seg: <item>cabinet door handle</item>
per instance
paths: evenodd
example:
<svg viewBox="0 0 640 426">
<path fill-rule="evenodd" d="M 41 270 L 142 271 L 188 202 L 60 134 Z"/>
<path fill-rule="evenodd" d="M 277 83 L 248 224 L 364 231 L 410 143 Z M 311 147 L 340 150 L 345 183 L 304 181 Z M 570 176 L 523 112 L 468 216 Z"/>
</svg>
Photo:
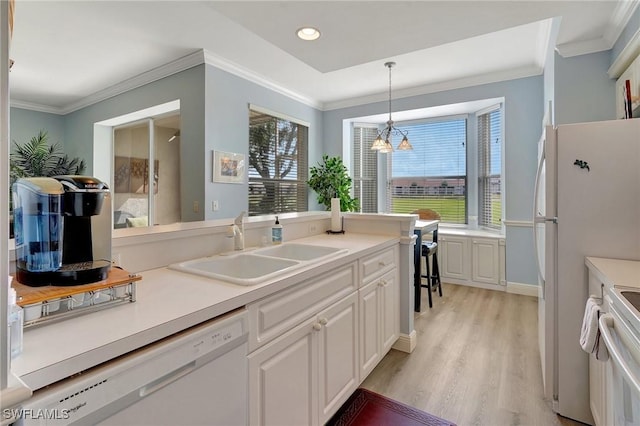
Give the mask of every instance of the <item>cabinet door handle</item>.
<svg viewBox="0 0 640 426">
<path fill-rule="evenodd" d="M 386 280 L 382 280 L 380 281 L 379 281 L 378 285 L 379 287 L 386 286 L 387 284 Z"/>
<path fill-rule="evenodd" d="M 320 318 L 319 323 L 319 324 L 323 326 L 327 324 L 328 322 L 329 321 L 325 318 Z"/>
<path fill-rule="evenodd" d="M 322 325 L 318 323 L 316 323 L 313 325 L 313 329 L 316 331 L 320 331 L 322 329 Z"/>
</svg>

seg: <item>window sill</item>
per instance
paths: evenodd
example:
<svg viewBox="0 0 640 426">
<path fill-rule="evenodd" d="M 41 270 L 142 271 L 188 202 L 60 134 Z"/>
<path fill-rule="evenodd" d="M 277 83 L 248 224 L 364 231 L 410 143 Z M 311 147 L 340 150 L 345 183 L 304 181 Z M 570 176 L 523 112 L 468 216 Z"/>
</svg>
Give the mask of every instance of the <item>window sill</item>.
<svg viewBox="0 0 640 426">
<path fill-rule="evenodd" d="M 506 237 L 502 232 L 483 229 L 472 229 L 468 227 L 459 227 L 444 225 L 440 225 L 438 231 L 439 235 L 467 236 L 474 237 L 502 239 Z"/>
</svg>

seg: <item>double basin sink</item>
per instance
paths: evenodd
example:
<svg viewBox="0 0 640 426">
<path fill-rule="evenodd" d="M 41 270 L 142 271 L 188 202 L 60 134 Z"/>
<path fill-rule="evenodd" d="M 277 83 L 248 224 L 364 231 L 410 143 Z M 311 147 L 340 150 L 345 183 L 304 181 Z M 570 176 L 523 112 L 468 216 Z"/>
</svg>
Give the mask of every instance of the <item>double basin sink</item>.
<svg viewBox="0 0 640 426">
<path fill-rule="evenodd" d="M 175 270 L 230 282 L 236 284 L 248 286 L 260 283 L 296 268 L 314 263 L 346 252 L 348 250 L 331 247 L 296 243 L 287 243 L 277 246 L 258 249 L 253 251 L 229 255 L 220 255 L 186 261 L 170 265 L 169 268 Z"/>
</svg>

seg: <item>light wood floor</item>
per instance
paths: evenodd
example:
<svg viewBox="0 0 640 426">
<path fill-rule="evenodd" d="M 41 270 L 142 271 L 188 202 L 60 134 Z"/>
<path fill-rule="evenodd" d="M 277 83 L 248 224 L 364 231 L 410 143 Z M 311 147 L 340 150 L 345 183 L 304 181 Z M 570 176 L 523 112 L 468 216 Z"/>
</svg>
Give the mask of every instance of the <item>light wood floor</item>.
<svg viewBox="0 0 640 426">
<path fill-rule="evenodd" d="M 413 354 L 392 350 L 363 383 L 363 387 L 451 421 L 460 426 L 473 425 L 583 425 L 556 415 L 543 400 L 542 379 L 537 340 L 537 298 L 444 283 L 442 299 L 435 294 L 433 308 L 429 309 L 426 290 L 423 291 L 423 312 L 414 316 L 418 342 Z"/>
</svg>

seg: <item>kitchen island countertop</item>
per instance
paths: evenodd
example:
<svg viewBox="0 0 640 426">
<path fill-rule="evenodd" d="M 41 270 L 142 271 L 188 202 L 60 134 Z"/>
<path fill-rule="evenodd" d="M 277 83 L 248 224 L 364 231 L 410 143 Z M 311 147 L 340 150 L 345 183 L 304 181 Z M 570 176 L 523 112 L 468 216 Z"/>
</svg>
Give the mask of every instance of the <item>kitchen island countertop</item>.
<svg viewBox="0 0 640 426">
<path fill-rule="evenodd" d="M 358 259 L 377 250 L 397 244 L 400 238 L 391 236 L 348 233 L 343 235 L 330 235 L 322 234 L 291 241 L 297 243 L 306 243 L 348 249 L 345 253 L 301 267 L 259 284 L 251 286 L 242 286 L 164 268 L 159 268 L 141 272 L 142 280 L 137 283 L 136 302 L 95 312 L 75 318 L 25 330 L 23 354 L 12 361 L 11 372 L 19 377 L 33 390 L 41 388 L 208 320 L 246 305 L 274 293 Z"/>
</svg>

